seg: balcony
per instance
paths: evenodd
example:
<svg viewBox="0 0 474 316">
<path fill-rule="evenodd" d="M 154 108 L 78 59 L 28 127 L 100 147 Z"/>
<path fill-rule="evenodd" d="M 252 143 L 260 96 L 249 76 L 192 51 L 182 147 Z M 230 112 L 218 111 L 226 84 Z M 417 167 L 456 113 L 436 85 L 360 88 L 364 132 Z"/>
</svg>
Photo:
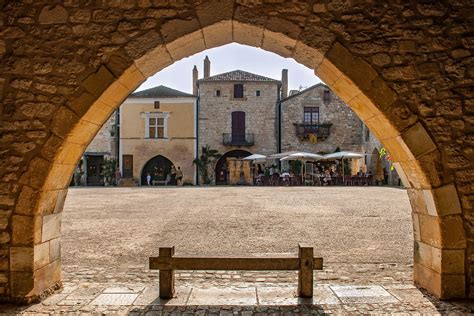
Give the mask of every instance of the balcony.
<svg viewBox="0 0 474 316">
<path fill-rule="evenodd" d="M 239 134 L 223 133 L 223 145 L 228 146 L 253 146 L 254 144 L 254 133 Z"/>
<path fill-rule="evenodd" d="M 331 123 L 316 124 L 312 124 L 294 123 L 296 130 L 296 134 L 300 139 L 304 139 L 309 138 L 312 134 L 316 135 L 316 136 L 319 141 L 323 141 L 329 137 L 330 133 L 330 129 L 332 125 Z"/>
</svg>

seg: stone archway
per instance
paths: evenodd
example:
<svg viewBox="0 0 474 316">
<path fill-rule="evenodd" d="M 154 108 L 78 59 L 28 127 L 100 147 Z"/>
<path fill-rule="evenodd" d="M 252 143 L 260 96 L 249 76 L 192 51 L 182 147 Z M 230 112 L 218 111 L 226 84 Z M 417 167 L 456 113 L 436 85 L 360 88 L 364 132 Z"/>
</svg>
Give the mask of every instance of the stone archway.
<svg viewBox="0 0 474 316">
<path fill-rule="evenodd" d="M 153 185 L 176 185 L 176 179 L 172 177 L 171 170 L 174 166 L 173 162 L 166 157 L 161 155 L 157 155 L 146 162 L 143 167 L 141 172 L 140 181 L 140 185 L 146 185 L 147 183 L 146 178 L 148 173 L 150 174 Z M 168 173 L 170 176 L 169 181 L 170 182 L 166 181 Z"/>
<path fill-rule="evenodd" d="M 215 170 L 215 174 L 216 184 L 227 184 L 227 174 L 228 170 L 227 169 L 226 162 L 227 158 L 231 158 L 232 157 L 237 158 L 241 158 L 252 155 L 251 154 L 251 153 L 245 150 L 237 149 L 235 150 L 231 150 L 222 155 L 216 163 Z"/>
<path fill-rule="evenodd" d="M 415 3 L 397 4 L 339 1 L 320 3 L 273 1 L 211 0 L 157 5 L 147 1 L 125 3 L 106 1 L 89 6 L 72 3 L 51 5 L 47 2 L 0 2 L 4 24 L 0 44 L 0 88 L 2 105 L 0 109 L 0 155 L 1 259 L 1 297 L 5 299 L 29 301 L 59 284 L 61 279 L 59 248 L 61 211 L 75 164 L 100 127 L 124 98 L 149 76 L 180 59 L 205 49 L 233 42 L 259 47 L 286 57 L 291 57 L 310 68 L 344 100 L 348 103 L 392 155 L 395 167 L 407 186 L 413 209 L 415 251 L 414 278 L 416 283 L 442 298 L 457 298 L 472 295 L 471 286 L 474 267 L 472 256 L 474 230 L 471 221 L 473 212 L 471 199 L 473 170 L 471 142 L 466 129 L 472 122 L 472 92 L 468 86 L 474 78 L 471 56 L 474 40 L 467 34 L 471 23 L 462 3 Z"/>
</svg>

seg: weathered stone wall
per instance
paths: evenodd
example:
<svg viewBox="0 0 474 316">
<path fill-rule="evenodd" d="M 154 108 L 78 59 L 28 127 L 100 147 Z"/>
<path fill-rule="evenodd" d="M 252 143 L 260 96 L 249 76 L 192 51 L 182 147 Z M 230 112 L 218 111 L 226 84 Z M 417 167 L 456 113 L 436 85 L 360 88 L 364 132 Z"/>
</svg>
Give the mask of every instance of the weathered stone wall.
<svg viewBox="0 0 474 316">
<path fill-rule="evenodd" d="M 325 85 L 320 84 L 282 101 L 281 108 L 281 138 L 282 152 L 289 151 L 301 151 L 317 153 L 332 153 L 338 148 L 342 151 L 351 151 L 362 152 L 362 122 L 352 110 L 338 97 L 331 90 L 330 95 L 330 102 L 324 102 L 323 98 L 324 90 L 329 89 Z M 331 123 L 330 134 L 327 139 L 317 139 L 317 143 L 312 143 L 308 138 L 304 139 L 297 136 L 294 124 L 303 124 L 304 107 L 319 107 L 320 123 Z"/>
<path fill-rule="evenodd" d="M 206 49 L 233 42 L 259 47 L 296 60 L 310 68 L 344 101 L 352 108 L 393 156 L 400 174 L 406 181 L 413 212 L 415 249 L 414 278 L 416 283 L 443 298 L 463 297 L 474 293 L 474 220 L 473 189 L 474 178 L 472 125 L 474 120 L 473 9 L 470 0 L 442 1 L 331 1 L 320 2 L 268 0 L 147 1 L 56 2 L 55 1 L 0 1 L 0 211 L 0 295 L 7 299 L 30 300 L 60 283 L 60 261 L 52 241 L 60 236 L 60 216 L 71 175 L 80 156 L 104 122 L 125 98 L 149 76 L 178 60 Z"/>
<path fill-rule="evenodd" d="M 252 153 L 257 153 L 267 155 L 277 153 L 277 109 L 278 87 L 277 83 L 272 83 L 252 82 L 244 81 L 244 99 L 233 99 L 233 92 L 234 82 L 201 82 L 199 85 L 200 104 L 199 102 L 199 141 L 200 151 L 202 146 L 209 145 L 212 149 L 216 149 L 222 154 L 240 147 L 235 146 L 228 146 L 223 144 L 223 133 L 231 133 L 231 113 L 234 111 L 242 111 L 246 113 L 246 133 L 253 133 L 255 142 L 253 146 L 242 146 L 241 149 L 246 150 Z M 221 90 L 221 97 L 215 96 L 215 90 Z M 261 90 L 261 95 L 257 97 L 256 90 Z"/>
<path fill-rule="evenodd" d="M 85 151 L 87 153 L 103 153 L 110 157 L 117 158 L 117 145 L 118 141 L 117 134 L 117 117 L 115 111 L 101 128 L 91 142 L 87 147 Z"/>
</svg>

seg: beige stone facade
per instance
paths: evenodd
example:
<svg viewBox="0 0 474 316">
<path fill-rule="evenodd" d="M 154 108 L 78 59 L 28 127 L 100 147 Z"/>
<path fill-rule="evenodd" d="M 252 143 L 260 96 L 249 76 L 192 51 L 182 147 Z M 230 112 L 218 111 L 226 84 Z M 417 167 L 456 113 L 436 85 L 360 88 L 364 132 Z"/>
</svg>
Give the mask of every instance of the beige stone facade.
<svg viewBox="0 0 474 316">
<path fill-rule="evenodd" d="M 196 184 L 196 170 L 192 160 L 196 157 L 196 127 L 195 122 L 196 98 L 192 97 L 168 98 L 143 98 L 129 97 L 120 107 L 121 118 L 120 123 L 121 130 L 120 137 L 120 164 L 122 176 L 126 178 L 134 178 L 139 185 L 146 185 L 143 174 L 145 166 L 154 157 L 161 156 L 170 161 L 175 168 L 180 167 L 183 173 L 183 182 L 191 184 Z M 163 137 L 155 138 L 147 131 L 148 125 L 147 120 L 151 117 L 164 118 L 164 126 Z M 132 156 L 132 174 L 127 174 L 124 157 L 124 156 Z M 163 184 L 165 174 L 159 175 L 159 179 L 152 174 L 154 185 Z M 159 109 L 155 109 L 155 101 L 160 103 Z"/>
</svg>

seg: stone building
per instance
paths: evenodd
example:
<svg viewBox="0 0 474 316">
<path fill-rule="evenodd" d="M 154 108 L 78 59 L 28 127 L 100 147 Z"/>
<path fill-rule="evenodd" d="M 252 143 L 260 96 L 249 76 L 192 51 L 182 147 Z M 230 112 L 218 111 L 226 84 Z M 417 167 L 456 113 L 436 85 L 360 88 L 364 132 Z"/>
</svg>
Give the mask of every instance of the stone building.
<svg viewBox="0 0 474 316">
<path fill-rule="evenodd" d="M 118 111 L 115 111 L 110 118 L 106 121 L 92 141 L 88 146 L 79 162 L 71 182 L 72 185 L 81 186 L 93 186 L 104 185 L 104 177 L 102 171 L 104 165 L 108 160 L 112 162 L 118 159 Z"/>
<path fill-rule="evenodd" d="M 228 173 L 226 159 L 232 157 L 241 158 L 256 152 L 267 155 L 276 153 L 278 149 L 277 135 L 278 125 L 277 104 L 282 85 L 281 81 L 240 70 L 210 76 L 210 62 L 206 55 L 204 63 L 204 77 L 198 80 L 196 67 L 193 71 L 194 89 L 199 94 L 198 129 L 198 138 L 199 148 L 208 146 L 219 151 L 222 155 L 215 167 L 216 183 L 226 183 Z"/>
<path fill-rule="evenodd" d="M 279 103 L 280 122 L 279 145 L 281 152 L 292 151 L 302 151 L 323 154 L 333 153 L 338 150 L 345 151 L 354 151 L 364 155 L 363 159 L 352 160 L 351 169 L 353 174 L 359 171 L 370 172 L 374 175 L 378 175 L 383 179 L 385 174 L 384 184 L 399 185 L 397 172 L 390 170 L 390 163 L 380 158 L 379 151 L 383 148 L 381 144 L 362 122 L 358 116 L 325 84 L 320 83 L 301 91 L 293 90 L 288 97 L 282 99 Z"/>
<path fill-rule="evenodd" d="M 122 175 L 122 185 L 147 185 L 146 177 L 150 173 L 152 185 L 176 184 L 172 168 L 181 169 L 183 173 L 183 183 L 196 184 L 196 170 L 192 160 L 196 157 L 196 117 L 197 105 L 195 96 L 163 86 L 153 88 L 133 93 L 120 105 L 120 167 Z M 171 178 L 167 180 L 168 173 Z"/>
</svg>

